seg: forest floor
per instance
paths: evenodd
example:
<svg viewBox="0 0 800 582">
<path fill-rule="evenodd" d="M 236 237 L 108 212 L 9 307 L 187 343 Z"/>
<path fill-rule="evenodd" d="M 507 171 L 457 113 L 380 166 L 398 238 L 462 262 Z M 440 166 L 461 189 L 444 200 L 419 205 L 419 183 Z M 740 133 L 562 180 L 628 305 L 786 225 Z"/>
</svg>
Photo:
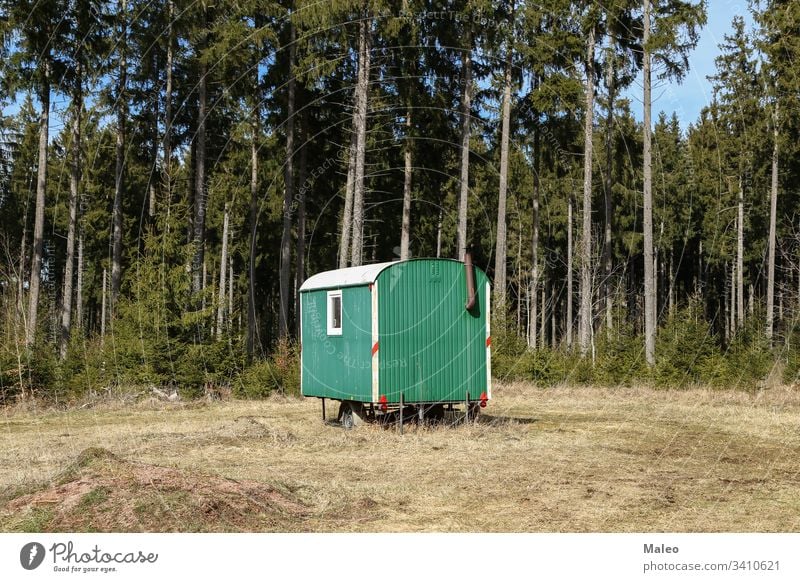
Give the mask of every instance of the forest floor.
<svg viewBox="0 0 800 582">
<path fill-rule="evenodd" d="M 407 426 L 404 436 L 381 426 L 363 426 L 350 431 L 321 421 L 318 400 L 274 397 L 267 400 L 181 403 L 144 402 L 130 407 L 106 403 L 85 409 L 64 411 L 9 408 L 0 411 L 0 531 L 546 531 L 798 531 L 800 522 L 800 391 L 785 386 L 754 393 L 709 390 L 661 391 L 642 388 L 571 388 L 539 389 L 527 384 L 496 385 L 491 403 L 476 424 L 446 426 Z"/>
</svg>

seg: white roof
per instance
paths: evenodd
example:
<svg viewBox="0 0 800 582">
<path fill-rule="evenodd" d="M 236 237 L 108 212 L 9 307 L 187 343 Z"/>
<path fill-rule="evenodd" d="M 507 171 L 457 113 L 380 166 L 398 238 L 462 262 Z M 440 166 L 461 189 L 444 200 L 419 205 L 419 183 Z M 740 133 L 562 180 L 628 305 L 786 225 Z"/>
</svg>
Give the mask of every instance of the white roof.
<svg viewBox="0 0 800 582">
<path fill-rule="evenodd" d="M 351 286 L 366 285 L 374 282 L 381 271 L 395 262 L 387 262 L 340 269 L 322 272 L 309 277 L 300 287 L 300 291 L 307 291 L 317 289 L 326 289 Z"/>
</svg>

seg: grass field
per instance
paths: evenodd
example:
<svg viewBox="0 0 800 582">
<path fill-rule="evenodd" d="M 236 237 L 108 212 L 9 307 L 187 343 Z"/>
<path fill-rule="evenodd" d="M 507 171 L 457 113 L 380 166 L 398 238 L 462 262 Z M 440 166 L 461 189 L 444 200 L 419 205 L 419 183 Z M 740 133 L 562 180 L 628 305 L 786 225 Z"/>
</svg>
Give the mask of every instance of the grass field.
<svg viewBox="0 0 800 582">
<path fill-rule="evenodd" d="M 800 519 L 800 392 L 790 388 L 776 388 L 753 394 L 735 391 L 566 388 L 542 390 L 526 384 L 500 385 L 478 423 L 466 426 L 408 426 L 404 435 L 373 425 L 349 431 L 321 423 L 319 401 L 294 399 L 173 404 L 146 402 L 126 408 L 109 404 L 69 411 L 0 410 L 0 531 L 718 531 L 798 531 Z"/>
</svg>

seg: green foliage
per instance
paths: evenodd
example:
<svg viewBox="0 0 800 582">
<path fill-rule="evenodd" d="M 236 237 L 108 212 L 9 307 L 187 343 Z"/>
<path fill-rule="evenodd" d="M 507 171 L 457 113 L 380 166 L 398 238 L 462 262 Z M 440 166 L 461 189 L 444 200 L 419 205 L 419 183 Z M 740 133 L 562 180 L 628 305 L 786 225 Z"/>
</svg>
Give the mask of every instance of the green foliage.
<svg viewBox="0 0 800 582">
<path fill-rule="evenodd" d="M 541 386 L 551 386 L 563 383 L 584 385 L 627 386 L 642 384 L 665 388 L 684 388 L 696 385 L 708 385 L 721 388 L 737 388 L 752 389 L 762 384 L 776 363 L 786 363 L 785 381 L 796 381 L 800 372 L 800 331 L 794 331 L 782 356 L 772 351 L 762 333 L 762 321 L 755 316 L 726 346 L 722 343 L 700 311 L 700 303 L 692 303 L 669 318 L 659 332 L 656 349 L 657 359 L 655 367 L 649 370 L 644 360 L 643 339 L 627 326 L 614 330 L 611 338 L 598 338 L 594 361 L 589 357 L 583 359 L 563 348 L 530 350 L 519 337 L 502 333 L 493 340 L 492 366 L 494 375 L 500 379 L 531 381 Z"/>
<path fill-rule="evenodd" d="M 268 359 L 255 362 L 244 370 L 238 377 L 234 385 L 234 395 L 244 398 L 264 398 L 275 392 L 285 395 L 300 396 L 300 353 L 295 344 L 288 342 L 278 342 L 275 352 Z"/>
<path fill-rule="evenodd" d="M 652 373 L 653 383 L 663 387 L 683 387 L 702 382 L 704 369 L 709 360 L 719 348 L 718 344 L 709 325 L 701 315 L 697 306 L 692 305 L 669 318 L 665 327 L 659 331 L 656 344 L 657 361 Z"/>
</svg>

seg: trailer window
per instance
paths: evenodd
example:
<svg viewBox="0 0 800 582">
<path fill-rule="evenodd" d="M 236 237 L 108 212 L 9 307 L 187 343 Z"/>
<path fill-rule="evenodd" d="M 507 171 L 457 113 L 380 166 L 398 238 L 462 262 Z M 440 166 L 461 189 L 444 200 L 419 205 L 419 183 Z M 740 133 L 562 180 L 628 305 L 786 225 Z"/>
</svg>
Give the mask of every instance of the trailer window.
<svg viewBox="0 0 800 582">
<path fill-rule="evenodd" d="M 327 324 L 327 331 L 328 335 L 342 335 L 342 291 L 329 291 L 327 295 L 328 302 L 327 313 L 328 311 Z"/>
</svg>

